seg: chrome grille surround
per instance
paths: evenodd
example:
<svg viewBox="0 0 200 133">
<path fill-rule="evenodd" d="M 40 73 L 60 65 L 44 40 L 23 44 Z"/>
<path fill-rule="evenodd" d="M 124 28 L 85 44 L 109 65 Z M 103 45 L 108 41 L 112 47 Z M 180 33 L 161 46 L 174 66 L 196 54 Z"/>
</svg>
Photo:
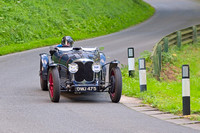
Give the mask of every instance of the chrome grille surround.
<svg viewBox="0 0 200 133">
<path fill-rule="evenodd" d="M 78 64 L 78 68 L 79 66 L 78 70 L 74 75 L 74 80 L 77 82 L 90 82 L 94 81 L 95 74 L 92 69 L 93 61 L 89 59 L 77 59 L 79 60 L 75 60 L 74 63 Z"/>
</svg>

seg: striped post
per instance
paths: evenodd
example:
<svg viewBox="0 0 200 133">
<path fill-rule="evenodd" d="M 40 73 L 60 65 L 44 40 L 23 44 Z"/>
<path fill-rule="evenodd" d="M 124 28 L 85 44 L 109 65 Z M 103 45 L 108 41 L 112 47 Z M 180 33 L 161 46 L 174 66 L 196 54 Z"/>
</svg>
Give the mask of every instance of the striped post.
<svg viewBox="0 0 200 133">
<path fill-rule="evenodd" d="M 139 74 L 140 88 L 140 92 L 147 91 L 146 75 L 146 67 L 145 58 L 141 58 L 138 60 L 139 64 Z"/>
<path fill-rule="evenodd" d="M 131 47 L 129 48 L 128 49 L 128 67 L 129 73 L 129 77 L 134 77 L 135 69 L 135 64 L 134 53 L 134 49 L 135 48 Z"/>
<path fill-rule="evenodd" d="M 190 74 L 189 65 L 182 65 L 182 94 L 183 110 L 183 115 L 190 115 Z"/>
</svg>

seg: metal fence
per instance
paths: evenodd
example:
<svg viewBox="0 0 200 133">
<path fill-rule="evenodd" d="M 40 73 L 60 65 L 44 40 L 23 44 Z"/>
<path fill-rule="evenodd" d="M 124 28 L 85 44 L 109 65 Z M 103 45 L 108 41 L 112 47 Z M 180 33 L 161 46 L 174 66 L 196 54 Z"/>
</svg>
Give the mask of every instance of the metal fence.
<svg viewBox="0 0 200 133">
<path fill-rule="evenodd" d="M 200 24 L 198 25 L 197 25 L 183 29 L 179 31 L 174 32 L 164 37 L 154 46 L 151 57 L 152 59 L 153 73 L 158 79 L 160 76 L 160 75 L 162 64 L 162 52 L 168 52 L 168 47 L 171 45 L 178 45 L 176 46 L 181 47 L 181 45 L 192 43 L 196 43 L 200 37 Z"/>
</svg>

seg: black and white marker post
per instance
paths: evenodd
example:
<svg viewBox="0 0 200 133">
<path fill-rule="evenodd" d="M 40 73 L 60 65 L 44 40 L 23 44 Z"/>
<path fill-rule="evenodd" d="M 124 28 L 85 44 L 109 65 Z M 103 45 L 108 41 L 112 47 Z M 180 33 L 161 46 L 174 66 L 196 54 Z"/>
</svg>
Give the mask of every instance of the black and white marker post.
<svg viewBox="0 0 200 133">
<path fill-rule="evenodd" d="M 139 73 L 140 87 L 140 92 L 147 91 L 146 75 L 146 67 L 145 58 L 141 58 L 137 61 L 139 61 Z"/>
<path fill-rule="evenodd" d="M 182 65 L 182 94 L 183 110 L 183 115 L 190 115 L 190 74 L 189 65 Z"/>
<path fill-rule="evenodd" d="M 129 48 L 128 49 L 128 67 L 129 73 L 129 77 L 134 77 L 135 69 L 135 64 L 134 53 L 134 49 L 135 48 L 131 47 Z"/>
</svg>

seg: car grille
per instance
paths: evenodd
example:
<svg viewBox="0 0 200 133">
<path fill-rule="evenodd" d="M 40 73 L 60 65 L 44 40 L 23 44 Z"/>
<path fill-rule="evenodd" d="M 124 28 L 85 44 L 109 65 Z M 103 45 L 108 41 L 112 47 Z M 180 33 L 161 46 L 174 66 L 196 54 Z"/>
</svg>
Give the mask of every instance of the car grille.
<svg viewBox="0 0 200 133">
<path fill-rule="evenodd" d="M 84 64 L 81 62 L 74 62 L 78 64 L 79 69 L 75 74 L 75 80 L 78 82 L 80 82 L 84 80 L 89 81 L 93 81 L 93 76 L 94 74 L 92 70 L 92 66 L 93 62 L 87 62 Z"/>
</svg>

